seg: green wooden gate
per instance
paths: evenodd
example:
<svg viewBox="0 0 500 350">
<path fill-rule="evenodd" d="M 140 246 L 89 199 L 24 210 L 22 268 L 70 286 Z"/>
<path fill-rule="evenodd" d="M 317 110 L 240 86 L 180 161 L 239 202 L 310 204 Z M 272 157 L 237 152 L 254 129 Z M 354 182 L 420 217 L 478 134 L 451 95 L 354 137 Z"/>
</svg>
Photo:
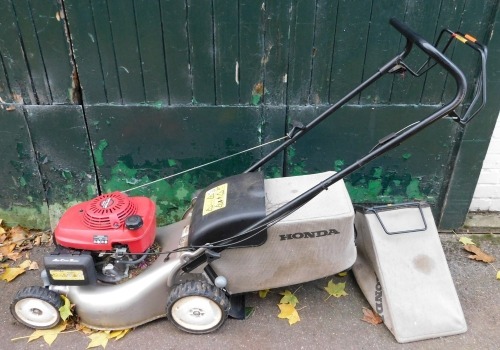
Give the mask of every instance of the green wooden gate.
<svg viewBox="0 0 500 350">
<path fill-rule="evenodd" d="M 488 85 L 490 100 L 481 115 L 463 130 L 449 118 L 440 122 L 345 180 L 354 202 L 400 202 L 412 200 L 429 200 L 441 228 L 459 227 L 465 219 L 500 105 L 494 96 L 500 93 L 499 30 L 499 1 L 462 0 L 343 0 L 46 0 L 8 0 L 0 2 L 0 103 L 1 157 L 0 218 L 34 227 L 46 227 L 55 223 L 66 207 L 102 192 L 129 189 L 283 136 L 293 120 L 308 121 L 352 89 L 403 48 L 404 40 L 388 23 L 390 17 L 400 18 L 427 39 L 434 40 L 443 26 L 468 32 L 489 46 Z M 382 137 L 422 117 L 450 98 L 454 87 L 443 71 L 435 70 L 420 79 L 398 74 L 384 77 L 264 169 L 268 176 L 292 175 L 343 168 L 368 151 Z M 189 202 L 191 193 L 216 179 L 243 171 L 271 147 L 266 147 L 130 192 L 134 195 L 148 195 L 157 202 L 159 224 L 177 220 Z M 470 78 L 478 71 L 478 59 L 462 45 L 455 46 L 451 56 Z M 413 64 L 424 57 L 416 55 Z"/>
</svg>

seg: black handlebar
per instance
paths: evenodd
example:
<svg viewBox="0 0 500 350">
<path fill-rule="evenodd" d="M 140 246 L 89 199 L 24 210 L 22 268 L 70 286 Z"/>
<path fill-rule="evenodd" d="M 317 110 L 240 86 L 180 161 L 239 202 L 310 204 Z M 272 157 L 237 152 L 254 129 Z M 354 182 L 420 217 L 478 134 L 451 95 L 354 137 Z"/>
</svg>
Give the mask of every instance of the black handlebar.
<svg viewBox="0 0 500 350">
<path fill-rule="evenodd" d="M 451 74 L 455 80 L 457 85 L 457 91 L 454 99 L 442 109 L 443 114 L 447 114 L 456 108 L 463 100 L 465 98 L 467 86 L 467 82 L 465 77 L 461 70 L 449 59 L 435 47 L 409 27 L 404 23 L 395 18 L 390 18 L 390 24 L 402 34 L 407 40 L 404 53 L 401 59 L 405 57 L 410 53 L 413 44 L 417 45 L 423 52 L 434 60 Z"/>
</svg>

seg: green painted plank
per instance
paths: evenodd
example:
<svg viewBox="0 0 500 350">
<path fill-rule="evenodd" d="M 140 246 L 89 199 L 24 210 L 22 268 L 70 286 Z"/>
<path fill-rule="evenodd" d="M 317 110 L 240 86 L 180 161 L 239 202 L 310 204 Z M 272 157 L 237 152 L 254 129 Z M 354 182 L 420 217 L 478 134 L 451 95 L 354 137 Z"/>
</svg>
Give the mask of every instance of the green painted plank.
<svg viewBox="0 0 500 350">
<path fill-rule="evenodd" d="M 260 135 L 261 143 L 268 143 L 276 140 L 284 136 L 286 121 L 287 123 L 287 118 L 286 114 L 287 110 L 285 106 L 263 106 L 261 120 L 262 118 L 262 126 L 260 130 Z M 260 169 L 264 172 L 266 177 L 280 177 L 284 176 L 284 171 L 283 167 L 284 161 L 284 152 L 277 155 Z M 281 144 L 282 141 L 277 141 L 261 148 L 259 158 L 261 158 L 268 154 Z"/>
<path fill-rule="evenodd" d="M 105 62 L 101 60 L 101 51 L 100 53 L 102 34 L 100 38 L 96 32 L 96 25 L 91 0 L 84 1 L 78 0 L 65 0 L 66 19 L 71 30 L 73 53 L 77 65 L 80 85 L 82 90 L 83 100 L 85 104 L 116 102 L 120 100 L 119 93 L 111 94 L 110 99 L 107 98 L 107 90 L 110 86 L 110 76 L 109 66 L 105 66 Z M 106 60 L 113 59 L 113 53 L 111 52 L 112 57 L 102 57 Z M 117 86 L 117 80 L 114 85 Z M 109 20 L 107 25 L 109 28 Z"/>
<path fill-rule="evenodd" d="M 339 1 L 323 0 L 317 0 L 314 46 L 312 70 L 312 78 L 310 92 L 310 103 L 316 104 L 329 103 L 330 77 L 332 69 L 332 62 L 336 30 L 338 7 Z"/>
<path fill-rule="evenodd" d="M 56 13 L 60 16 L 62 8 L 57 0 L 41 2 L 32 0 L 29 4 L 31 10 L 34 27 L 39 44 L 40 51 L 42 56 L 46 75 L 50 85 L 51 98 L 53 104 L 62 104 L 81 103 L 73 93 L 73 88 L 74 84 L 72 78 L 73 66 L 70 57 L 70 44 L 65 32 L 65 24 L 64 19 L 57 20 Z M 36 74 L 42 73 L 30 70 L 34 80 Z M 27 55 L 30 66 L 31 66 L 30 57 Z"/>
<path fill-rule="evenodd" d="M 36 27 L 34 21 L 32 9 L 29 2 L 18 1 L 13 3 L 13 5 L 18 23 L 20 36 L 21 36 L 29 67 L 34 90 L 39 104 L 52 104 L 51 88 L 48 82 L 48 78 L 39 40 Z"/>
<path fill-rule="evenodd" d="M 286 104 L 286 92 L 289 55 L 289 30 L 291 22 L 292 0 L 272 0 L 265 2 L 265 50 L 264 57 L 265 73 L 263 86 L 260 90 L 264 95 L 263 100 L 266 104 L 281 105 Z"/>
<path fill-rule="evenodd" d="M 297 105 L 305 105 L 309 103 L 309 99 L 311 82 L 311 73 L 313 56 L 315 51 L 314 44 L 315 30 L 316 3 L 308 0 L 298 0 L 293 4 L 292 11 L 293 20 L 291 25 L 290 34 L 290 56 L 287 77 L 287 103 Z"/>
<path fill-rule="evenodd" d="M 363 70 L 363 81 L 376 72 L 376 70 L 398 54 L 399 50 L 400 33 L 389 24 L 389 19 L 393 17 L 403 20 L 405 11 L 405 2 L 401 1 L 385 0 L 373 2 L 372 12 L 365 56 L 365 62 Z M 390 98 L 393 77 L 389 75 L 378 80 L 368 89 L 362 92 L 359 100 L 361 104 L 381 104 L 388 103 Z"/>
<path fill-rule="evenodd" d="M 95 170 L 89 146 L 86 127 L 81 106 L 60 105 L 56 106 L 26 106 L 26 113 L 35 152 L 37 156 L 46 194 L 49 211 L 51 226 L 55 227 L 60 217 L 68 207 L 77 203 L 94 197 L 97 193 Z"/>
<path fill-rule="evenodd" d="M 135 10 L 133 0 L 122 0 L 124 1 L 108 3 L 111 28 L 113 39 L 113 45 L 116 57 L 116 63 L 123 103 L 125 104 L 132 103 L 140 103 L 145 101 L 144 80 L 141 63 L 142 59 L 141 54 L 139 50 L 135 16 Z"/>
<path fill-rule="evenodd" d="M 436 25 L 433 43 L 435 43 L 442 29 L 447 28 L 454 31 L 458 30 L 461 20 L 463 8 L 464 8 L 465 0 L 442 0 Z M 438 74 L 429 73 L 426 75 L 424 88 L 422 94 L 421 103 L 430 104 L 436 104 L 446 101 L 442 101 L 443 93 L 447 78 L 447 74 L 441 70 Z M 449 37 L 450 36 L 444 35 L 438 48 L 442 49 Z M 453 46 L 447 50 L 446 54 L 449 58 L 453 52 Z"/>
<path fill-rule="evenodd" d="M 85 113 L 91 126 L 90 131 L 100 182 L 104 191 L 123 190 L 194 167 L 249 148 L 260 144 L 264 138 L 261 128 L 266 127 L 266 138 L 273 133 L 279 135 L 282 131 L 282 120 L 271 121 L 262 119 L 260 107 L 229 107 L 203 106 L 191 107 L 115 106 L 87 106 Z M 165 181 L 159 182 L 144 190 L 137 190 L 130 193 L 134 195 L 144 194 L 154 198 L 159 208 L 158 221 L 162 223 L 178 219 L 189 202 L 191 193 L 196 189 L 202 188 L 219 178 L 239 173 L 247 168 L 261 156 L 261 149 L 252 151 Z M 137 115 L 148 115 L 140 123 L 136 123 Z"/>
<path fill-rule="evenodd" d="M 423 0 L 417 0 L 413 1 L 408 1 L 404 21 L 412 29 L 428 41 L 432 43 L 435 33 L 435 24 L 438 18 L 439 10 L 436 3 Z M 391 103 L 419 103 L 425 83 L 425 75 L 419 78 L 415 78 L 407 73 L 395 75 L 393 80 L 392 93 L 390 99 Z M 405 62 L 411 67 L 416 70 L 423 64 L 428 57 L 418 47 L 414 46 L 409 56 L 405 58 Z M 402 50 L 406 42 L 402 37 L 400 48 Z M 439 70 L 434 69 L 430 74 L 438 74 Z"/>
<path fill-rule="evenodd" d="M 340 0 L 338 11 L 332 71 L 331 73 L 330 94 L 329 98 L 331 102 L 336 101 L 361 83 L 363 75 L 363 67 L 365 59 L 365 50 L 368 32 L 368 28 L 370 20 L 371 4 L 363 0 L 348 1 Z M 357 99 L 352 101 L 356 103 Z"/>
<path fill-rule="evenodd" d="M 460 227 L 464 221 L 470 205 L 482 165 L 500 108 L 500 100 L 492 97 L 500 91 L 500 61 L 492 58 L 500 56 L 500 41 L 497 37 L 500 30 L 500 7 L 497 3 L 496 7 L 490 8 L 490 16 L 488 24 L 488 29 L 481 39 L 488 48 L 490 58 L 487 63 L 488 76 L 487 87 L 489 94 L 489 98 L 485 107 L 476 118 L 467 125 L 453 166 L 453 171 L 444 201 L 445 205 L 438 225 L 443 228 L 453 228 Z"/>
<path fill-rule="evenodd" d="M 0 31 L 2 34 L 0 37 L 0 50 L 5 71 L 8 78 L 10 90 L 9 93 L 2 92 L 2 99 L 6 102 L 18 102 L 30 104 L 36 104 L 37 102 L 25 56 L 23 46 L 19 32 L 18 21 L 11 1 L 0 1 Z"/>
<path fill-rule="evenodd" d="M 35 154 L 32 145 L 29 131 L 22 107 L 16 106 L 14 110 L 0 109 L 0 147 L 2 151 L 0 157 L 2 167 L 0 167 L 0 177 L 2 181 L 0 188 L 0 217 L 9 225 L 21 224 L 28 227 L 47 229 L 50 225 L 47 205 L 44 196 L 44 192 Z"/>
<path fill-rule="evenodd" d="M 480 3 L 480 7 L 476 2 L 470 1 L 466 3 L 459 30 L 473 35 L 481 42 L 488 42 L 490 38 L 490 28 L 484 24 L 492 20 L 484 15 L 495 13 L 498 6 L 498 1 L 489 0 Z M 478 55 L 467 47 L 458 41 L 451 58 L 460 68 L 465 74 L 469 84 L 469 90 L 464 103 L 469 103 L 471 99 L 476 76 L 478 71 L 479 65 Z M 453 96 L 455 85 L 451 78 L 448 78 L 442 100 L 447 101 Z M 489 55 L 490 61 L 493 57 Z"/>
<path fill-rule="evenodd" d="M 169 103 L 166 71 L 166 67 L 162 42 L 163 38 L 161 22 L 161 15 L 159 3 L 148 0 L 135 0 L 135 12 L 139 47 L 141 55 L 142 72 L 143 74 L 146 103 L 161 104 L 167 105 Z"/>
<path fill-rule="evenodd" d="M 90 7 L 92 11 L 96 37 L 88 36 L 92 41 L 97 43 L 101 62 L 101 69 L 103 73 L 103 78 L 106 94 L 106 101 L 102 100 L 96 100 L 91 103 L 107 102 L 110 103 L 123 103 L 123 93 L 118 69 L 117 54 L 115 49 L 114 34 L 112 30 L 109 6 L 107 0 L 91 0 Z"/>
<path fill-rule="evenodd" d="M 185 1 L 169 0 L 162 0 L 160 3 L 161 16 L 163 32 L 163 50 L 164 48 L 168 80 L 168 88 L 170 96 L 170 104 L 174 105 L 191 103 L 192 99 L 192 90 L 188 43 L 187 30 L 187 11 Z"/>
<path fill-rule="evenodd" d="M 239 104 L 239 91 L 238 87 L 239 79 L 238 75 L 239 65 L 239 38 L 238 15 L 238 2 L 230 0 L 213 0 L 214 16 L 214 43 L 215 65 L 215 75 L 216 105 Z"/>
<path fill-rule="evenodd" d="M 263 82 L 264 48 L 264 31 L 263 18 L 265 15 L 265 5 L 263 8 L 261 3 L 250 0 L 241 0 L 239 3 L 239 60 L 238 64 L 239 86 L 239 102 L 242 104 L 257 104 L 261 102 L 262 98 L 262 89 L 257 89 L 258 86 L 262 86 Z"/>
<path fill-rule="evenodd" d="M 212 1 L 204 1 L 188 0 L 188 25 L 190 56 L 190 64 L 192 76 L 193 102 L 212 105 L 216 103 L 216 98 L 214 68 L 214 47 L 213 14 Z"/>
</svg>

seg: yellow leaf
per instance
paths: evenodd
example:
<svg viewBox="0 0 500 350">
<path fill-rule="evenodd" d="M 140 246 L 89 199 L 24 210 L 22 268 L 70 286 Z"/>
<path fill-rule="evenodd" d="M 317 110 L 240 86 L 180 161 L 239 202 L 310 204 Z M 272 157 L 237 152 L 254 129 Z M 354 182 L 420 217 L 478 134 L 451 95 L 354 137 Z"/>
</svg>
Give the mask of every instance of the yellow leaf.
<svg viewBox="0 0 500 350">
<path fill-rule="evenodd" d="M 14 268 L 6 268 L 4 272 L 0 275 L 0 279 L 2 279 L 8 282 L 10 282 L 20 275 L 25 272 L 25 269 L 17 267 L 18 268 L 12 267 Z"/>
<path fill-rule="evenodd" d="M 25 270 L 29 268 L 32 262 L 30 261 L 32 260 L 26 260 L 24 261 L 17 267 L 21 268 L 25 269 Z"/>
<path fill-rule="evenodd" d="M 339 277 L 344 277 L 348 275 L 348 272 L 346 271 L 344 271 L 337 274 Z"/>
<path fill-rule="evenodd" d="M 459 240 L 459 242 L 460 242 L 465 245 L 475 245 L 475 243 L 470 238 L 462 236 Z"/>
<path fill-rule="evenodd" d="M 297 298 L 293 293 L 288 290 L 284 290 L 286 291 L 279 294 L 283 295 L 283 296 L 280 301 L 281 304 L 289 304 L 293 306 L 294 307 L 299 303 Z"/>
<path fill-rule="evenodd" d="M 108 342 L 109 338 L 109 331 L 99 331 L 88 336 L 91 340 L 91 341 L 87 347 L 87 349 L 96 347 L 101 346 L 105 348 Z"/>
<path fill-rule="evenodd" d="M 290 304 L 278 304 L 278 306 L 281 312 L 278 315 L 279 318 L 284 319 L 288 319 L 289 324 L 292 325 L 300 321 L 300 318 L 298 313 L 294 306 Z"/>
<path fill-rule="evenodd" d="M 500 269 L 498 272 L 497 270 L 496 279 L 500 280 Z"/>
<path fill-rule="evenodd" d="M 344 282 L 336 284 L 331 280 L 328 283 L 327 287 L 323 288 L 329 293 L 329 297 L 332 296 L 339 298 L 339 297 L 346 296 L 349 294 L 345 292 L 345 287 L 346 283 Z"/>
<path fill-rule="evenodd" d="M 64 302 L 64 305 L 59 308 L 59 312 L 62 319 L 65 321 L 68 317 L 73 315 L 71 311 L 71 304 L 69 300 L 66 296 L 62 295 L 61 296 Z"/>
<path fill-rule="evenodd" d="M 260 290 L 259 293 L 259 297 L 263 299 L 266 298 L 266 297 L 270 290 L 268 289 L 264 290 Z"/>
<path fill-rule="evenodd" d="M 38 263 L 35 261 L 33 261 L 30 265 L 28 269 L 29 270 L 38 270 L 39 268 Z"/>
<path fill-rule="evenodd" d="M 41 330 L 37 330 L 29 337 L 28 342 L 30 342 L 37 339 L 41 337 L 43 337 L 45 341 L 48 345 L 51 345 L 55 340 L 59 334 L 60 333 L 66 329 L 66 323 L 60 323 L 60 324 L 50 329 Z"/>
<path fill-rule="evenodd" d="M 123 329 L 125 330 L 112 331 L 109 335 L 109 339 L 116 338 L 115 340 L 118 340 L 124 337 L 125 335 L 129 333 L 131 329 Z"/>
</svg>

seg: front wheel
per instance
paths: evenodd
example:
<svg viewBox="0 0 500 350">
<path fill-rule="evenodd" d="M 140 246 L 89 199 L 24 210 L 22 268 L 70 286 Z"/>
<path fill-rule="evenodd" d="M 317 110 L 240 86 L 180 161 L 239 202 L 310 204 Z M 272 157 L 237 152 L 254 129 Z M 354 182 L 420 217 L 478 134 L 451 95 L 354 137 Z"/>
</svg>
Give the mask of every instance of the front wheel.
<svg viewBox="0 0 500 350">
<path fill-rule="evenodd" d="M 230 306 L 229 300 L 222 290 L 210 284 L 200 281 L 189 281 L 175 287 L 171 292 L 167 302 L 167 314 L 172 323 L 178 328 L 189 333 L 200 334 L 209 333 L 219 328 L 227 319 Z"/>
<path fill-rule="evenodd" d="M 10 310 L 15 319 L 26 326 L 36 329 L 49 329 L 57 325 L 61 319 L 59 309 L 63 304 L 61 297 L 55 292 L 39 286 L 25 287 L 17 292 L 12 303 L 11 302 Z"/>
</svg>

